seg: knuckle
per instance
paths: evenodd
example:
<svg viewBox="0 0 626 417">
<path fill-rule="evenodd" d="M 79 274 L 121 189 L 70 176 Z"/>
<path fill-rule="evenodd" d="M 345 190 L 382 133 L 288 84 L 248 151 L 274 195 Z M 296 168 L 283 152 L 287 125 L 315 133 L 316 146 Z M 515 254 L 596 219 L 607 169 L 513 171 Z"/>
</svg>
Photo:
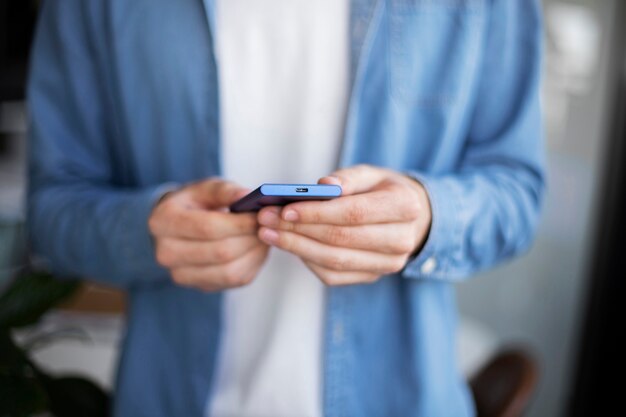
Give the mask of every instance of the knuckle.
<svg viewBox="0 0 626 417">
<path fill-rule="evenodd" d="M 179 212 L 178 208 L 172 198 L 170 197 L 158 203 L 157 205 L 153 210 L 151 215 L 149 219 L 149 225 L 151 221 L 154 226 L 158 227 L 161 223 L 169 220 Z"/>
<path fill-rule="evenodd" d="M 292 238 L 289 232 L 285 233 L 280 233 L 279 231 L 276 245 L 280 248 L 286 250 L 293 250 L 294 248 L 294 243 Z"/>
<path fill-rule="evenodd" d="M 227 183 L 225 181 L 221 180 L 218 178 L 212 178 L 208 183 L 207 185 L 211 187 L 213 192 L 217 195 L 218 195 L 223 192 L 224 189 Z"/>
<path fill-rule="evenodd" d="M 215 234 L 214 227 L 212 223 L 213 222 L 206 222 L 198 225 L 198 231 L 202 238 L 209 240 L 213 239 Z"/>
<path fill-rule="evenodd" d="M 352 181 L 353 183 L 350 173 L 344 170 L 342 170 L 337 172 L 337 173 L 332 176 L 334 176 L 340 179 L 341 183 L 342 189 L 349 190 L 351 190 L 353 186 Z"/>
<path fill-rule="evenodd" d="M 171 262 L 169 256 L 169 254 L 165 251 L 161 249 L 157 249 L 155 255 L 157 263 L 162 266 L 167 267 L 169 266 Z"/>
<path fill-rule="evenodd" d="M 389 192 L 392 193 L 396 194 L 401 193 L 406 193 L 410 191 L 410 190 L 407 185 L 400 182 L 395 179 L 386 179 L 380 184 L 384 185 L 384 189 Z"/>
<path fill-rule="evenodd" d="M 334 254 L 329 257 L 328 262 L 328 267 L 333 270 L 338 271 L 343 271 L 347 269 L 348 265 L 348 261 L 343 256 Z"/>
<path fill-rule="evenodd" d="M 174 209 L 173 203 L 168 199 L 157 204 L 157 205 L 152 211 L 148 219 L 148 226 L 151 232 L 155 233 L 162 229 L 162 226 L 169 221 L 176 212 Z"/>
<path fill-rule="evenodd" d="M 157 242 L 156 250 L 155 252 L 155 256 L 157 263 L 165 267 L 170 266 L 175 262 L 174 258 L 173 253 L 170 249 L 165 243 L 161 242 Z"/>
<path fill-rule="evenodd" d="M 403 239 L 397 239 L 393 244 L 393 248 L 392 248 L 394 252 L 402 254 L 412 252 L 414 246 L 412 237 L 407 237 Z"/>
<path fill-rule="evenodd" d="M 397 257 L 391 264 L 391 270 L 388 272 L 395 273 L 399 272 L 405 267 L 407 259 L 406 257 Z"/>
<path fill-rule="evenodd" d="M 367 283 L 372 283 L 376 282 L 380 279 L 380 275 L 378 274 L 368 274 L 365 279 Z"/>
<path fill-rule="evenodd" d="M 247 232 L 252 231 L 257 229 L 258 224 L 256 219 L 256 215 L 247 215 L 243 217 L 241 222 L 240 223 L 240 227 L 242 232 Z"/>
<path fill-rule="evenodd" d="M 336 226 L 329 226 L 327 232 L 327 236 L 328 242 L 336 244 L 340 244 L 344 243 L 349 240 L 350 234 L 348 230 L 342 227 Z"/>
<path fill-rule="evenodd" d="M 151 215 L 148 220 L 148 228 L 153 235 L 158 231 L 158 220 L 157 218 L 158 214 L 155 210 Z"/>
<path fill-rule="evenodd" d="M 221 197 L 225 200 L 233 200 L 236 196 L 239 190 L 234 183 L 227 181 L 220 181 L 217 185 L 215 191 L 216 195 Z"/>
<path fill-rule="evenodd" d="M 244 276 L 235 265 L 229 265 L 224 268 L 223 273 L 223 281 L 226 287 L 238 287 L 244 283 Z"/>
<path fill-rule="evenodd" d="M 172 193 L 165 194 L 165 195 L 162 200 L 158 203 L 157 208 L 162 212 L 168 213 L 177 208 L 176 197 L 177 196 L 179 192 L 170 192 Z"/>
<path fill-rule="evenodd" d="M 355 224 L 362 223 L 365 218 L 367 213 L 367 209 L 360 203 L 355 203 L 348 209 L 346 215 L 347 219 L 350 224 Z"/>
<path fill-rule="evenodd" d="M 172 270 L 170 273 L 172 279 L 176 284 L 185 286 L 189 285 L 189 283 L 187 277 L 182 271 L 176 270 Z"/>
<path fill-rule="evenodd" d="M 230 261 L 234 259 L 234 255 L 232 249 L 229 247 L 225 245 L 220 245 L 215 248 L 214 252 L 214 256 L 215 260 L 219 263 L 225 263 Z"/>
<path fill-rule="evenodd" d="M 308 206 L 300 206 L 297 211 L 300 216 L 301 221 L 305 221 L 307 223 L 312 223 L 317 224 L 322 223 L 322 216 L 319 210 L 312 209 Z"/>
<path fill-rule="evenodd" d="M 306 228 L 303 224 L 299 223 L 295 223 L 281 220 L 279 225 L 279 229 L 283 230 L 297 233 L 302 234 L 306 234 Z"/>
<path fill-rule="evenodd" d="M 416 219 L 421 211 L 422 207 L 419 199 L 415 196 L 416 197 L 409 198 L 402 207 L 401 214 L 404 220 L 412 220 Z"/>
<path fill-rule="evenodd" d="M 396 194 L 405 197 L 400 199 L 401 203 L 399 207 L 399 213 L 402 219 L 408 221 L 418 218 L 420 214 L 422 209 L 422 204 L 419 195 L 412 189 L 407 186 L 403 185 L 395 185 L 399 190 Z"/>
<path fill-rule="evenodd" d="M 250 284 L 253 280 L 255 276 L 255 274 L 253 273 L 249 273 L 242 277 L 241 281 L 241 285 L 246 285 Z"/>
<path fill-rule="evenodd" d="M 325 285 L 330 286 L 335 286 L 339 285 L 340 282 L 337 274 L 324 274 L 319 277 L 320 279 Z"/>
</svg>

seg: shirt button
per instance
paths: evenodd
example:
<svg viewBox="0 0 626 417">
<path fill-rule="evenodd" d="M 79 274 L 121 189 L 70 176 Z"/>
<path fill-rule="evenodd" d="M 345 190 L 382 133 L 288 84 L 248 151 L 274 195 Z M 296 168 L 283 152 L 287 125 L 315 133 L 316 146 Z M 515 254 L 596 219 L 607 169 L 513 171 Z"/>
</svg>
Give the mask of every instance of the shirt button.
<svg viewBox="0 0 626 417">
<path fill-rule="evenodd" d="M 437 266 L 437 262 L 435 258 L 433 257 L 429 257 L 421 266 L 421 272 L 424 274 L 431 274 L 435 270 Z"/>
</svg>

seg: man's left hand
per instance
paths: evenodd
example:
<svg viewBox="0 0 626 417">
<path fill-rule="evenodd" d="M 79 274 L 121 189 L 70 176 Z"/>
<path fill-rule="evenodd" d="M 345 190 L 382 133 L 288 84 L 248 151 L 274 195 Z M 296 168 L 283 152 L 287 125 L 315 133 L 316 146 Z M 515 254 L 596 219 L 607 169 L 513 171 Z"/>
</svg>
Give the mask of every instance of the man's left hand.
<svg viewBox="0 0 626 417">
<path fill-rule="evenodd" d="M 432 217 L 430 204 L 426 191 L 420 183 L 409 177 L 391 170 L 365 165 L 360 165 L 340 170 L 319 180 L 319 184 L 333 184 L 342 186 L 342 196 L 329 201 L 312 201 L 292 203 L 284 207 L 266 207 L 259 212 L 258 220 L 261 227 L 258 232 L 259 238 L 268 244 L 297 255 L 326 285 L 341 285 L 372 282 L 378 280 L 383 275 L 397 272 L 404 268 L 410 256 L 420 249 L 428 236 Z"/>
</svg>

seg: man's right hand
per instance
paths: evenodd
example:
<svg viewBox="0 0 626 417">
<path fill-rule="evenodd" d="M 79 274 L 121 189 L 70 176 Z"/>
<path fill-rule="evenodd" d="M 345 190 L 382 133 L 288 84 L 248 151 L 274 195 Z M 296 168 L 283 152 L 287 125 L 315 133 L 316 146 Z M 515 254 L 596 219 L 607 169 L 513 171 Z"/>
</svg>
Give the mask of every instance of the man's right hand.
<svg viewBox="0 0 626 417">
<path fill-rule="evenodd" d="M 230 182 L 217 179 L 211 179 L 191 184 L 167 195 L 155 206 L 148 221 L 149 228 L 155 240 L 156 256 L 157 262 L 170 270 L 172 278 L 178 284 L 208 291 L 216 291 L 240 286 L 250 283 L 258 273 L 267 256 L 269 247 L 258 239 L 256 213 L 233 214 L 224 209 L 232 203 L 247 194 L 248 190 Z"/>
</svg>

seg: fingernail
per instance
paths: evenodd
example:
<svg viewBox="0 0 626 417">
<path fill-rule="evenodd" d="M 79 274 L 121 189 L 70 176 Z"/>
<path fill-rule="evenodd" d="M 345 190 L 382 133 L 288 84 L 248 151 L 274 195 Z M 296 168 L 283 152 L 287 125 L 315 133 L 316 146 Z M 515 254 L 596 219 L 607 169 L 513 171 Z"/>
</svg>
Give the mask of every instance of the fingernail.
<svg viewBox="0 0 626 417">
<path fill-rule="evenodd" d="M 279 225 L 280 219 L 278 214 L 276 211 L 267 209 L 261 212 L 259 215 L 258 222 L 262 225 L 270 227 L 275 227 Z"/>
<path fill-rule="evenodd" d="M 290 209 L 286 209 L 283 215 L 283 219 L 290 222 L 294 222 L 298 221 L 298 213 L 294 210 Z"/>
<path fill-rule="evenodd" d="M 278 232 L 272 229 L 267 228 L 263 228 L 260 232 L 260 236 L 262 240 L 266 242 L 266 243 L 273 244 L 278 242 L 278 236 L 279 238 Z"/>
</svg>

